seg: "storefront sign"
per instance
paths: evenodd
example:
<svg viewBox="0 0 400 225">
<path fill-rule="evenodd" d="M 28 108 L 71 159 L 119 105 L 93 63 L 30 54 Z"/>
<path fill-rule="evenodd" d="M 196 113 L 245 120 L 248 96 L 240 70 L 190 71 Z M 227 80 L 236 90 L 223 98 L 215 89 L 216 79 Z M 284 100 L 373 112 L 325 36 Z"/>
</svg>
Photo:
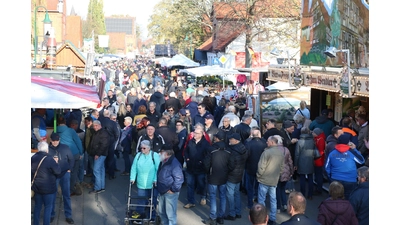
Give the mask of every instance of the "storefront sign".
<svg viewBox="0 0 400 225">
<path fill-rule="evenodd" d="M 355 90 L 354 95 L 358 96 L 369 97 L 369 76 L 353 76 L 355 81 Z"/>
<path fill-rule="evenodd" d="M 269 69 L 268 80 L 277 81 L 289 82 L 289 76 L 288 69 L 281 69 L 271 68 Z"/>
<path fill-rule="evenodd" d="M 340 74 L 335 75 L 329 74 L 320 73 L 312 72 L 305 72 L 304 75 L 304 85 L 306 86 L 310 86 L 313 88 L 319 89 L 327 91 L 338 92 L 339 90 Z"/>
</svg>

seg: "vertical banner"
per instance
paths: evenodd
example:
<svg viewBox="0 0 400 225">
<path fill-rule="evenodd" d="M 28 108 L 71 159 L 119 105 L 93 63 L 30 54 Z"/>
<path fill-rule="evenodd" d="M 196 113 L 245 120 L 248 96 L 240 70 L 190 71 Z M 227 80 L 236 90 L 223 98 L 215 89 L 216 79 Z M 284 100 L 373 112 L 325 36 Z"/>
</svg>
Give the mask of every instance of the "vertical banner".
<svg viewBox="0 0 400 225">
<path fill-rule="evenodd" d="M 109 47 L 108 43 L 109 45 L 109 35 L 98 35 L 98 37 L 99 47 L 103 48 L 107 48 Z"/>
<path fill-rule="evenodd" d="M 94 39 L 92 38 L 84 38 L 83 43 L 84 43 L 83 47 L 83 51 L 84 53 L 88 53 L 91 52 L 94 46 Z"/>
<path fill-rule="evenodd" d="M 50 30 L 50 35 L 47 42 L 46 61 L 46 68 L 51 69 L 52 69 L 56 62 L 56 57 L 57 45 L 55 37 L 54 29 L 52 27 Z"/>
</svg>

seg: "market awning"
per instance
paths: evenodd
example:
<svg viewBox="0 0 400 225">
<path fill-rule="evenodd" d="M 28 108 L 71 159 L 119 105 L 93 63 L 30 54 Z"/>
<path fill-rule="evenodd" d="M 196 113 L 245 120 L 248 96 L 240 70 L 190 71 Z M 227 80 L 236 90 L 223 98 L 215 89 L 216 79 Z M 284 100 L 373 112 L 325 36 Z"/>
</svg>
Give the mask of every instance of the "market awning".
<svg viewBox="0 0 400 225">
<path fill-rule="evenodd" d="M 31 76 L 31 108 L 50 108 L 57 109 L 64 108 L 68 109 L 81 108 L 96 108 L 100 102 L 100 98 L 99 97 L 95 86 L 90 86 L 61 80 L 57 80 L 33 76 Z"/>
</svg>

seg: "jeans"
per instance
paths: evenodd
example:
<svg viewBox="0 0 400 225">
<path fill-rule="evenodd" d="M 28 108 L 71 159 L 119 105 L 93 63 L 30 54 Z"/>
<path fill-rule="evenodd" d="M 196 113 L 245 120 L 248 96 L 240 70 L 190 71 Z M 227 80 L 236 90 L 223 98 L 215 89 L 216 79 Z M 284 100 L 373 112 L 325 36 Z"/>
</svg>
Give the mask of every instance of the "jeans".
<svg viewBox="0 0 400 225">
<path fill-rule="evenodd" d="M 228 181 L 226 184 L 227 190 L 227 196 L 229 207 L 229 211 L 228 215 L 234 217 L 237 215 L 241 215 L 241 194 L 239 188 L 240 190 L 240 182 L 235 184 Z"/>
<path fill-rule="evenodd" d="M 84 155 L 79 161 L 78 179 L 79 183 L 82 183 L 84 179 L 84 169 L 85 171 L 84 164 Z"/>
<path fill-rule="evenodd" d="M 158 209 L 159 215 L 161 219 L 161 225 L 177 225 L 177 204 L 179 196 L 179 192 L 174 192 L 176 193 L 170 193 L 160 194 L 158 197 Z"/>
<path fill-rule="evenodd" d="M 283 209 L 282 205 L 287 205 L 287 198 L 285 190 L 286 185 L 287 181 L 281 182 L 279 180 L 276 190 L 277 208 L 279 209 Z"/>
<path fill-rule="evenodd" d="M 246 179 L 247 201 L 247 207 L 250 209 L 253 205 L 253 199 L 257 197 L 258 193 L 258 188 L 259 184 L 256 178 L 256 176 L 249 175 L 246 171 L 245 173 Z"/>
<path fill-rule="evenodd" d="M 314 166 L 314 177 L 316 184 L 316 190 L 320 192 L 324 191 L 323 190 L 323 166 L 320 167 Z"/>
<path fill-rule="evenodd" d="M 74 160 L 74 166 L 71 170 L 70 185 L 70 192 L 73 193 L 75 192 L 75 184 L 79 182 L 78 179 L 79 170 L 80 164 L 80 157 L 79 153 L 74 155 L 73 154 Z"/>
<path fill-rule="evenodd" d="M 62 177 L 56 180 L 57 188 L 59 184 L 60 185 L 62 193 L 62 197 L 64 209 L 64 213 L 66 218 L 72 218 L 71 200 L 70 193 L 70 172 L 66 172 Z M 55 217 L 55 206 L 57 191 L 54 195 L 54 200 L 52 206 L 51 216 L 52 218 Z"/>
<path fill-rule="evenodd" d="M 52 206 L 56 193 L 48 194 L 43 194 L 35 193 L 34 198 L 35 204 L 34 208 L 33 225 L 39 225 L 40 221 L 40 217 L 42 205 L 44 205 L 43 221 L 43 225 L 50 225 L 50 220 L 52 208 Z"/>
<path fill-rule="evenodd" d="M 92 162 L 91 161 L 92 164 L 90 164 L 90 160 L 89 160 L 91 156 L 88 155 L 86 151 L 84 154 L 84 170 L 86 170 L 86 174 L 91 174 L 93 173 L 93 159 Z"/>
<path fill-rule="evenodd" d="M 94 175 L 94 156 L 92 156 L 88 155 L 88 168 L 91 168 L 87 170 L 89 170 L 92 172 L 88 174 L 92 174 L 93 176 L 91 177 L 91 181 L 94 185 L 95 179 L 93 173 Z"/>
<path fill-rule="evenodd" d="M 306 177 L 305 179 L 306 174 L 299 174 L 300 186 L 300 190 L 303 195 L 308 197 L 312 197 L 313 193 L 313 174 L 307 174 L 308 191 L 306 196 Z"/>
<path fill-rule="evenodd" d="M 344 189 L 344 195 L 346 200 L 349 200 L 349 197 L 351 193 L 357 186 L 357 182 L 351 182 L 336 180 L 337 181 L 341 183 L 343 185 Z"/>
<path fill-rule="evenodd" d="M 195 204 L 195 193 L 196 187 L 199 191 L 201 196 L 201 199 L 205 199 L 206 197 L 205 175 L 204 173 L 200 174 L 192 174 L 186 171 L 187 191 L 187 198 L 190 204 Z"/>
<path fill-rule="evenodd" d="M 259 183 L 258 196 L 258 203 L 265 205 L 266 194 L 269 194 L 270 204 L 270 210 L 269 219 L 272 221 L 276 221 L 277 206 L 276 193 L 276 186 L 270 186 Z"/>
<path fill-rule="evenodd" d="M 113 149 L 114 144 L 112 144 L 109 148 L 107 157 L 106 158 L 106 159 L 108 174 L 111 178 L 112 177 L 115 175 L 116 163 L 115 157 L 114 154 L 114 147 Z"/>
<path fill-rule="evenodd" d="M 137 192 L 139 197 L 140 196 L 144 196 L 148 198 L 147 200 L 143 199 L 139 199 L 138 202 L 138 204 L 143 205 L 149 205 L 150 201 L 151 193 L 151 189 L 139 189 L 139 187 Z M 138 206 L 136 209 L 136 210 L 139 214 L 146 213 L 146 218 L 150 218 L 150 207 L 145 207 Z M 157 204 L 157 193 L 156 189 L 154 189 L 153 196 L 153 207 L 151 219 L 155 219 L 156 213 L 155 215 L 155 211 Z M 146 212 L 145 213 L 145 208 L 146 208 Z"/>
<path fill-rule="evenodd" d="M 208 184 L 208 189 L 210 201 L 210 218 L 214 220 L 218 217 L 223 218 L 225 214 L 226 202 L 226 184 L 220 185 L 216 185 Z M 217 192 L 218 190 L 220 200 L 219 203 L 219 209 L 217 214 L 217 202 L 216 198 Z"/>
<path fill-rule="evenodd" d="M 105 169 L 104 164 L 106 157 L 107 156 L 99 156 L 97 160 L 94 160 L 94 167 L 93 172 L 95 180 L 94 186 L 94 190 L 99 191 L 97 190 L 105 189 Z"/>
<path fill-rule="evenodd" d="M 130 173 L 131 167 L 131 163 L 130 156 L 131 152 L 127 150 L 124 149 L 123 153 L 123 157 L 125 166 L 124 172 Z"/>
</svg>

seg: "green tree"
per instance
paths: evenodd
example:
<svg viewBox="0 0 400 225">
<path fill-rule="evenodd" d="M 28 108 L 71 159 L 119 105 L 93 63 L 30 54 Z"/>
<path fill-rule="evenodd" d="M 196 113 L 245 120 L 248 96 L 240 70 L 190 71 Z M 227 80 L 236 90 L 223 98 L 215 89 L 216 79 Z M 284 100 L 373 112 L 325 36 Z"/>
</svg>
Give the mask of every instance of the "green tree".
<svg viewBox="0 0 400 225">
<path fill-rule="evenodd" d="M 88 11 L 86 21 L 84 21 L 83 26 L 83 37 L 86 38 L 91 38 L 92 36 L 92 32 L 93 32 L 95 40 L 95 51 L 99 53 L 103 53 L 104 51 L 103 49 L 99 47 L 98 40 L 98 35 L 105 35 L 106 33 L 105 21 L 103 9 L 103 0 L 90 0 L 88 7 Z"/>
</svg>

